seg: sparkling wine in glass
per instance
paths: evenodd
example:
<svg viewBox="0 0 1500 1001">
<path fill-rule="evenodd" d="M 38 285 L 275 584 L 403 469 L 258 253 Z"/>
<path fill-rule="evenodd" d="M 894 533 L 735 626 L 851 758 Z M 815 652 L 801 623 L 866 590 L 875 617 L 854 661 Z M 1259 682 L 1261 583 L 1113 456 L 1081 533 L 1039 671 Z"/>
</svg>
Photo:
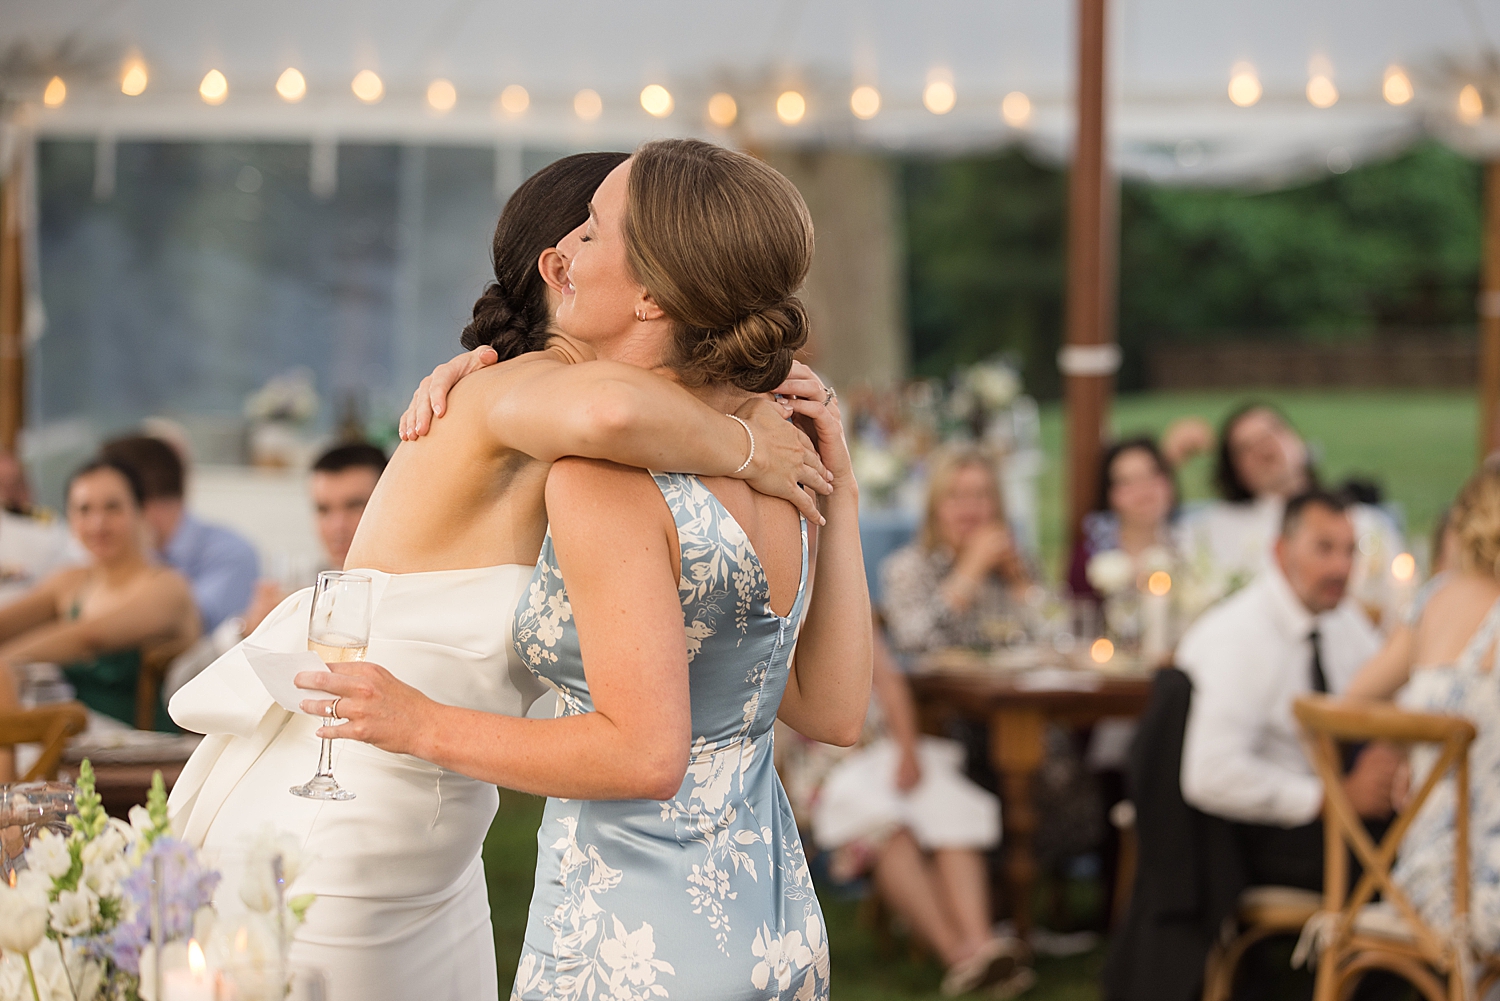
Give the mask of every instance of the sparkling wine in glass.
<svg viewBox="0 0 1500 1001">
<path fill-rule="evenodd" d="M 315 587 L 310 618 L 308 648 L 326 663 L 364 660 L 369 639 L 371 612 L 371 579 L 366 576 L 338 571 L 324 571 L 319 574 Z M 291 793 L 303 798 L 327 800 L 347 800 L 355 798 L 355 793 L 339 786 L 332 769 L 332 740 L 324 738 L 321 742 L 317 772 L 307 783 L 290 788 Z M 332 717 L 324 717 L 323 726 L 334 725 Z"/>
</svg>

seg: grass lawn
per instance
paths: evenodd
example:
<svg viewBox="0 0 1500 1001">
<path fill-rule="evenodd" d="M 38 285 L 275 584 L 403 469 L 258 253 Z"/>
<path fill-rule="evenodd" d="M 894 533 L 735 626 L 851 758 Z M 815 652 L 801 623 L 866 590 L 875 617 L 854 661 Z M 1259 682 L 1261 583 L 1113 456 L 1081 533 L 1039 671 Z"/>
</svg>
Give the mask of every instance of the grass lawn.
<svg viewBox="0 0 1500 1001">
<path fill-rule="evenodd" d="M 1476 410 L 1473 395 L 1405 392 L 1270 392 L 1252 394 L 1281 406 L 1315 448 L 1323 474 L 1334 483 L 1353 473 L 1377 479 L 1406 513 L 1409 537 L 1424 535 L 1474 466 Z M 840 1001 L 912 1001 L 938 998 L 939 969 L 933 962 L 913 960 L 903 945 L 884 953 L 873 934 L 855 919 L 855 903 L 822 894 L 832 948 L 834 996 Z M 501 810 L 486 842 L 485 855 L 502 989 L 507 994 L 522 942 L 532 884 L 541 800 L 503 791 Z M 1249 394 L 1183 393 L 1126 396 L 1117 400 L 1111 421 L 1116 433 L 1158 432 L 1176 417 L 1196 413 L 1214 423 Z M 1049 571 L 1055 574 L 1060 557 L 1063 520 L 1061 407 L 1054 404 L 1043 409 L 1043 437 L 1049 464 L 1042 480 L 1043 548 Z M 1026 996 L 1030 1001 L 1095 1001 L 1103 950 L 1071 959 L 1038 961 L 1038 986 Z M 1181 486 L 1187 499 L 1210 497 L 1211 460 L 1199 457 L 1181 471 Z"/>
<path fill-rule="evenodd" d="M 1198 414 L 1216 426 L 1228 412 L 1245 400 L 1266 400 L 1280 407 L 1309 442 L 1323 477 L 1335 484 L 1354 474 L 1377 481 L 1406 514 L 1408 540 L 1424 537 L 1475 465 L 1477 413 L 1475 394 L 1407 391 L 1315 391 L 1153 393 L 1117 397 L 1110 419 L 1115 434 L 1160 433 L 1173 419 Z M 1048 464 L 1041 481 L 1041 542 L 1048 574 L 1058 573 L 1066 514 L 1063 449 L 1064 423 L 1061 404 L 1053 403 L 1042 408 L 1042 436 Z M 1211 498 L 1212 456 L 1200 456 L 1179 472 L 1184 500 Z"/>
</svg>

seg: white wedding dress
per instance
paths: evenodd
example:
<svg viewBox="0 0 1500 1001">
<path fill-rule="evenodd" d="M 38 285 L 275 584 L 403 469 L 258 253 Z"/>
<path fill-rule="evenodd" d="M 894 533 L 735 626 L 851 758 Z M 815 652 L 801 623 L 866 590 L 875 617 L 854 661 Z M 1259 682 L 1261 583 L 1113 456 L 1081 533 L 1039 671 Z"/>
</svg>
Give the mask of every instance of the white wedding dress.
<svg viewBox="0 0 1500 1001">
<path fill-rule="evenodd" d="M 499 995 L 481 846 L 499 805 L 496 788 L 407 755 L 395 755 L 356 741 L 334 742 L 335 777 L 357 797 L 343 803 L 300 799 L 287 790 L 311 777 L 318 760 L 317 718 L 285 711 L 275 703 L 237 645 L 184 687 L 171 700 L 170 713 L 179 726 L 208 735 L 185 767 L 170 796 L 174 830 L 224 872 L 214 903 L 222 918 L 241 912 L 235 858 L 265 825 L 298 838 L 310 860 L 291 890 L 319 895 L 294 941 L 291 965 L 320 968 L 328 977 L 332 1001 L 472 1001 Z M 361 569 L 373 579 L 373 624 L 367 657 L 438 702 L 507 715 L 523 715 L 545 688 L 521 663 L 511 644 L 512 613 L 533 572 L 532 566 L 507 565 L 480 569 L 395 575 Z M 306 650 L 311 588 L 287 598 L 247 640 L 277 651 Z"/>
</svg>

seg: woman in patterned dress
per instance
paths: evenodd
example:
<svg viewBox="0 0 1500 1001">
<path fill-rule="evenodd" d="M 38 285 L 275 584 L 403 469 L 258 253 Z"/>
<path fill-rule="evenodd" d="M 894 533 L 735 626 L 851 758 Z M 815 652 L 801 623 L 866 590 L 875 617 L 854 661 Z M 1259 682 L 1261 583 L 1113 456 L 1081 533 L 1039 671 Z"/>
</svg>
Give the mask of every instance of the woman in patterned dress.
<svg viewBox="0 0 1500 1001">
<path fill-rule="evenodd" d="M 793 406 L 815 424 L 834 492 L 823 500 L 825 546 L 788 503 L 756 496 L 727 479 L 656 473 L 592 461 L 555 463 L 546 486 L 550 530 L 528 594 L 516 610 L 516 645 L 528 667 L 559 690 L 559 719 L 504 718 L 436 705 L 374 665 L 343 665 L 301 676 L 298 683 L 338 694 L 344 723 L 325 732 L 404 752 L 500 785 L 549 796 L 540 835 L 536 886 L 514 998 L 820 999 L 829 995 L 825 930 L 790 808 L 773 766 L 772 727 L 777 717 L 815 740 L 848 745 L 859 735 L 869 697 L 871 622 L 858 541 L 857 494 L 832 399 L 808 374 Z M 755 159 L 695 140 L 649 143 L 607 178 L 595 194 L 558 315 L 558 326 L 605 357 L 657 368 L 721 411 L 783 382 L 808 331 L 796 294 L 811 262 L 813 227 L 802 199 L 786 179 Z"/>
</svg>

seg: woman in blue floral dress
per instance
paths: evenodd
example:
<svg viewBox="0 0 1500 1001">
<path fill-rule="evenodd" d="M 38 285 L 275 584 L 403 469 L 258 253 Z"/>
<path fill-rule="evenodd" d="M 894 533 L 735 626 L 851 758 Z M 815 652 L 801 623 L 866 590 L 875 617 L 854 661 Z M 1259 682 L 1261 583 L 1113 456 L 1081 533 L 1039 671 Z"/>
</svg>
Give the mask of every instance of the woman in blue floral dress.
<svg viewBox="0 0 1500 1001">
<path fill-rule="evenodd" d="M 778 718 L 814 740 L 849 745 L 859 736 L 869 698 L 872 626 L 858 539 L 858 500 L 833 394 L 791 356 L 807 338 L 807 318 L 796 296 L 812 259 L 812 222 L 795 187 L 763 162 L 710 144 L 682 139 L 648 144 L 604 181 L 577 240 L 557 326 L 605 359 L 658 368 L 722 413 L 789 380 L 788 410 L 810 420 L 834 490 L 819 503 L 826 525 L 810 526 L 788 502 L 755 494 L 736 480 L 651 472 L 587 459 L 555 462 L 546 481 L 549 533 L 527 595 L 515 611 L 515 645 L 527 667 L 559 691 L 558 718 L 543 721 L 494 716 L 433 704 L 376 665 L 341 665 L 300 676 L 298 683 L 334 692 L 347 723 L 322 732 L 362 740 L 511 788 L 549 796 L 538 842 L 537 880 L 513 997 L 527 999 L 824 999 L 829 994 L 829 962 L 823 921 L 787 798 L 774 769 L 772 726 Z"/>
</svg>

